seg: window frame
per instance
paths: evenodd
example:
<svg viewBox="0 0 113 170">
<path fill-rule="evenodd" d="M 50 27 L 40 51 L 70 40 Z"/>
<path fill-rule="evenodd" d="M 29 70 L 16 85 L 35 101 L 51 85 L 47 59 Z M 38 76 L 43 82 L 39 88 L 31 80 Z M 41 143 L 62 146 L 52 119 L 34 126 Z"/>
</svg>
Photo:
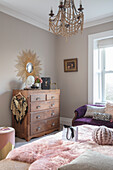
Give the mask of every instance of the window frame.
<svg viewBox="0 0 113 170">
<path fill-rule="evenodd" d="M 96 103 L 95 96 L 94 83 L 95 85 L 94 78 L 95 75 L 94 70 L 94 58 L 95 54 L 94 53 L 94 49 L 97 49 L 97 41 L 99 40 L 113 37 L 113 30 L 108 31 L 95 34 L 88 35 L 88 104 L 94 104 Z M 99 103 L 101 103 L 100 101 Z"/>
<path fill-rule="evenodd" d="M 101 59 L 100 63 L 101 62 L 100 66 L 101 68 L 100 78 L 101 76 L 101 84 L 100 93 L 102 93 L 101 100 L 102 102 L 106 102 L 105 97 L 106 99 L 105 92 L 105 78 L 106 74 L 111 74 L 112 73 L 113 75 L 113 70 L 106 71 L 105 67 L 106 65 L 105 66 L 106 58 L 105 60 L 106 56 L 106 51 L 105 53 L 106 48 L 107 48 L 109 47 L 105 47 L 101 49 L 97 49 L 99 50 L 99 54 L 98 54 Z"/>
</svg>

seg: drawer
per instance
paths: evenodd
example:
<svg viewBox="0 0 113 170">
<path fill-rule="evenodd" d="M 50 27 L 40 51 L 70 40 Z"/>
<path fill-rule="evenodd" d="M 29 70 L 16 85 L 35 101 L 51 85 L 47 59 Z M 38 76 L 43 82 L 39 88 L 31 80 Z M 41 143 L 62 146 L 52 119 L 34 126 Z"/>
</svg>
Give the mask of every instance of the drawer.
<svg viewBox="0 0 113 170">
<path fill-rule="evenodd" d="M 46 97 L 46 95 L 44 94 L 38 94 L 36 95 L 31 95 L 30 97 L 31 101 L 30 99 L 31 102 L 40 101 L 45 101 Z"/>
<path fill-rule="evenodd" d="M 42 120 L 46 119 L 45 118 L 45 112 L 39 112 L 37 113 L 31 113 L 31 121 L 32 123 L 35 122 Z"/>
<path fill-rule="evenodd" d="M 40 111 L 46 109 L 58 108 L 59 106 L 59 101 L 49 101 L 51 102 L 47 101 L 49 102 L 46 101 L 44 102 L 33 102 L 31 103 L 31 107 L 30 111 L 33 112 Z"/>
<path fill-rule="evenodd" d="M 50 102 L 33 102 L 31 103 L 31 107 L 30 111 L 32 112 L 41 111 L 39 110 L 49 109 L 51 105 Z"/>
<path fill-rule="evenodd" d="M 44 121 L 40 121 L 42 122 L 39 122 L 35 124 L 31 124 L 31 135 L 32 135 L 45 131 L 46 126 Z"/>
<path fill-rule="evenodd" d="M 59 118 L 54 118 L 52 119 L 48 119 L 47 122 L 46 127 L 47 129 L 51 129 L 55 128 L 59 126 Z"/>
<path fill-rule="evenodd" d="M 51 94 L 47 94 L 47 100 L 59 100 L 59 94 L 55 93 Z"/>
<path fill-rule="evenodd" d="M 49 118 L 58 117 L 59 115 L 59 109 L 52 109 L 45 111 L 41 111 L 34 113 L 32 111 L 31 116 L 31 122 L 35 122 Z"/>
<path fill-rule="evenodd" d="M 51 118 L 60 116 L 59 115 L 59 109 L 57 108 L 53 109 L 50 109 L 48 112 L 48 114 L 46 114 L 46 118 Z"/>
<path fill-rule="evenodd" d="M 55 100 L 57 101 L 51 101 L 50 104 L 50 108 L 59 108 L 59 101 Z"/>
</svg>

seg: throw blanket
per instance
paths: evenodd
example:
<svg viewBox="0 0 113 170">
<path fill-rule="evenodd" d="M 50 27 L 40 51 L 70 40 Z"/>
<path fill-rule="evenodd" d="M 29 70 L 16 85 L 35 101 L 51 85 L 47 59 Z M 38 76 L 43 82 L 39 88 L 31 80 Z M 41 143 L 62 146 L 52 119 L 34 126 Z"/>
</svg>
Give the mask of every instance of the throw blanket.
<svg viewBox="0 0 113 170">
<path fill-rule="evenodd" d="M 97 128 L 97 126 L 87 125 L 83 125 L 78 127 L 78 142 L 62 141 L 62 132 L 57 133 L 57 134 L 46 137 L 43 138 L 31 143 L 20 147 L 13 150 L 8 154 L 7 158 L 9 158 L 13 160 L 16 160 L 29 163 L 31 164 L 29 168 L 29 170 L 57 170 L 57 168 L 72 161 L 72 160 L 76 158 L 88 149 L 103 153 L 103 154 L 108 155 L 113 157 L 113 146 L 105 145 L 99 145 L 92 140 L 92 133 L 95 128 Z"/>
</svg>

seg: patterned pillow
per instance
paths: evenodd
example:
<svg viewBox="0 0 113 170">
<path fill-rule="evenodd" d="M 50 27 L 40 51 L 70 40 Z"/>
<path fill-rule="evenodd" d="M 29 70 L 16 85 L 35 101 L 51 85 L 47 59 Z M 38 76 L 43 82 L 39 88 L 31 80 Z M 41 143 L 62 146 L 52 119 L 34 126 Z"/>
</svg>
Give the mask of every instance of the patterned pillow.
<svg viewBox="0 0 113 170">
<path fill-rule="evenodd" d="M 93 116 L 93 119 L 106 121 L 110 121 L 111 119 L 111 115 L 106 113 L 99 113 L 95 112 Z"/>
<path fill-rule="evenodd" d="M 105 107 L 101 107 L 97 106 L 99 107 L 95 106 L 92 106 L 88 105 L 87 108 L 87 110 L 84 116 L 85 117 L 93 117 L 94 113 L 96 112 L 101 113 L 105 113 Z"/>
<path fill-rule="evenodd" d="M 113 103 L 111 102 L 107 102 L 106 105 L 105 109 L 105 113 L 107 113 L 111 115 L 113 120 Z"/>
</svg>

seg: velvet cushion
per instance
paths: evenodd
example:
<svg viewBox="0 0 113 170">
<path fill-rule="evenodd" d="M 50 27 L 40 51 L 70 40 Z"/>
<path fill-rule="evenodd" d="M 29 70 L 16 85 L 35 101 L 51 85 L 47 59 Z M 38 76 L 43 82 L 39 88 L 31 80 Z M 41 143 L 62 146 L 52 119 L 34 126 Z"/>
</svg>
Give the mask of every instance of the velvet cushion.
<svg viewBox="0 0 113 170">
<path fill-rule="evenodd" d="M 95 151 L 87 150 L 89 151 L 87 151 L 79 156 L 79 157 L 75 159 L 70 163 L 59 168 L 57 169 L 60 170 L 113 170 L 113 158 L 109 156 L 107 156 L 103 154 L 99 153 Z"/>
<path fill-rule="evenodd" d="M 101 113 L 105 113 L 105 107 L 101 107 L 97 106 L 99 107 L 95 106 L 89 106 L 88 104 L 87 109 L 87 110 L 84 116 L 85 117 L 93 117 L 94 113 L 96 112 Z"/>
<path fill-rule="evenodd" d="M 80 118 L 84 116 L 87 110 L 87 105 L 84 105 L 80 107 L 75 110 L 76 113 L 77 111 L 77 118 Z"/>
<path fill-rule="evenodd" d="M 78 119 L 77 119 L 73 121 L 73 126 L 77 126 L 85 124 L 93 125 L 102 126 L 102 125 L 106 126 L 110 128 L 113 128 L 113 122 L 108 121 L 98 120 L 90 118 L 83 117 Z"/>
<path fill-rule="evenodd" d="M 113 103 L 111 102 L 107 102 L 106 104 L 105 113 L 109 113 L 112 117 L 113 120 Z"/>
</svg>

